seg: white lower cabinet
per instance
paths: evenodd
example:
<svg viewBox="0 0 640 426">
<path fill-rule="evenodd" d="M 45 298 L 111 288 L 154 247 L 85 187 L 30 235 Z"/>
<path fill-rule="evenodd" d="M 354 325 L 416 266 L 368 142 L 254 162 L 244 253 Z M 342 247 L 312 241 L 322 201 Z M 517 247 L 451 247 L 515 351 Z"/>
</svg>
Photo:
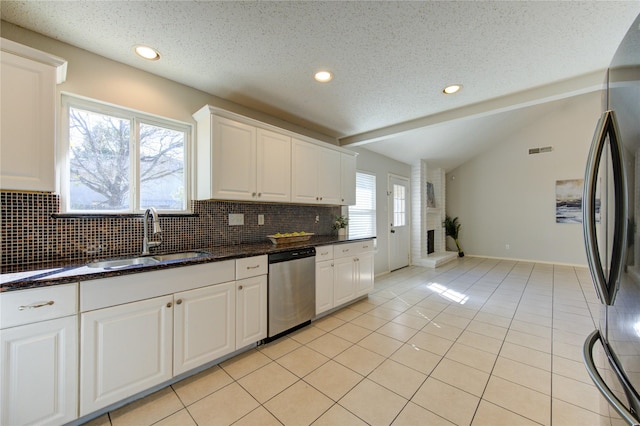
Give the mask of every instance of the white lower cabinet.
<svg viewBox="0 0 640 426">
<path fill-rule="evenodd" d="M 358 255 L 356 259 L 356 270 L 355 275 L 357 279 L 355 286 L 355 295 L 358 297 L 370 293 L 374 288 L 374 252 L 366 252 Z"/>
<path fill-rule="evenodd" d="M 78 313 L 77 283 L 56 286 L 4 292 L 0 293 L 0 416 L 0 425 L 23 425 L 27 424 L 58 425 L 72 421 L 78 417 Z"/>
<path fill-rule="evenodd" d="M 316 315 L 349 302 L 372 291 L 374 284 L 374 253 L 372 239 L 359 242 L 348 243 L 331 246 L 318 247 L 316 251 Z"/>
<path fill-rule="evenodd" d="M 327 260 L 325 261 L 316 262 L 316 315 L 324 312 L 334 307 L 334 260 Z"/>
<path fill-rule="evenodd" d="M 55 425 L 67 423 L 77 418 L 78 366 L 78 332 L 77 315 L 0 330 L 1 353 L 0 360 L 2 381 L 0 425 L 24 425 L 28 424 Z"/>
<path fill-rule="evenodd" d="M 87 312 L 81 314 L 81 373 L 80 416 L 85 415 L 135 394 L 170 379 L 172 374 L 173 330 L 173 295 L 168 295 Z"/>
<path fill-rule="evenodd" d="M 254 343 L 267 337 L 267 275 L 261 275 L 236 281 L 237 292 L 236 297 L 236 350 Z"/>
<path fill-rule="evenodd" d="M 241 259 L 138 274 L 134 280 L 129 275 L 82 282 L 80 288 L 81 311 L 80 388 L 80 415 L 83 416 L 132 396 L 265 338 L 267 332 L 267 255 Z"/>
<path fill-rule="evenodd" d="M 236 295 L 234 282 L 230 282 L 175 294 L 174 325 L 174 346 L 173 369 L 174 376 L 180 374 L 221 357 L 235 350 L 235 325 L 234 310 Z"/>
<path fill-rule="evenodd" d="M 354 259 L 350 257 L 348 258 L 339 258 L 334 261 L 334 269 L 335 273 L 334 278 L 334 306 L 338 306 L 354 299 L 355 295 L 356 267 Z"/>
</svg>

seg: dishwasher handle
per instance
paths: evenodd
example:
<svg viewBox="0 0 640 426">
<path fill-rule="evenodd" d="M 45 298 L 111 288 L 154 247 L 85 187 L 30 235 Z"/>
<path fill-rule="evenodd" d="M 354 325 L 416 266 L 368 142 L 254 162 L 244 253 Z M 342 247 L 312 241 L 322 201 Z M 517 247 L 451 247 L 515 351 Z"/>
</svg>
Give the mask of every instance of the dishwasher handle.
<svg viewBox="0 0 640 426">
<path fill-rule="evenodd" d="M 316 251 L 314 247 L 309 248 L 305 248 L 290 250 L 284 252 L 269 254 L 268 257 L 268 263 L 270 264 L 283 262 L 312 257 L 316 257 Z"/>
</svg>

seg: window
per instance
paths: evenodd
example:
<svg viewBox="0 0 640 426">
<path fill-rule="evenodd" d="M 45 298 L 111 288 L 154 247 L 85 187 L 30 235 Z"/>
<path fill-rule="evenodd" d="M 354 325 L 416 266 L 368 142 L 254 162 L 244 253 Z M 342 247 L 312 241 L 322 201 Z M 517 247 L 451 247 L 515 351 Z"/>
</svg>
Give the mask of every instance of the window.
<svg viewBox="0 0 640 426">
<path fill-rule="evenodd" d="M 361 172 L 356 172 L 356 204 L 349 207 L 349 236 L 357 238 L 376 236 L 376 179 L 375 175 Z"/>
<path fill-rule="evenodd" d="M 152 206 L 161 211 L 186 211 L 188 199 L 188 150 L 191 125 L 68 96 L 64 96 L 64 133 L 62 151 L 61 187 L 64 210 L 68 212 L 114 213 L 131 212 L 140 212 Z"/>
<path fill-rule="evenodd" d="M 397 227 L 406 226 L 406 190 L 404 185 L 393 184 L 393 226 Z"/>
</svg>

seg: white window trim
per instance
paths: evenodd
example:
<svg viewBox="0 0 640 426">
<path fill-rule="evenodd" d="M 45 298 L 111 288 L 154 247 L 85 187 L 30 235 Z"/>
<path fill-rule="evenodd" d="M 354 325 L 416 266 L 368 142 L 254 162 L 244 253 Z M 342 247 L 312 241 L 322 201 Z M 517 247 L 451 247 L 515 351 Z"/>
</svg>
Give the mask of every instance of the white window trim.
<svg viewBox="0 0 640 426">
<path fill-rule="evenodd" d="M 349 207 L 349 219 L 350 221 L 349 236 L 357 238 L 372 237 L 376 236 L 377 230 L 377 184 L 378 186 L 377 178 L 377 174 L 361 170 L 356 170 L 356 187 L 357 185 L 357 175 L 360 174 L 367 175 L 373 177 L 374 185 L 372 195 L 374 206 L 373 204 L 373 209 L 367 209 L 369 217 L 371 217 L 372 221 L 371 226 L 371 235 L 367 235 L 358 233 L 354 233 L 354 229 L 351 227 L 354 214 L 355 206 L 358 204 Z M 357 188 L 356 193 L 357 195 Z"/>
<path fill-rule="evenodd" d="M 130 209 L 122 210 L 69 210 L 69 124 L 68 107 L 75 107 L 98 113 L 106 114 L 126 119 L 134 118 L 134 123 L 143 123 L 165 127 L 185 132 L 185 168 L 184 173 L 185 195 L 185 210 L 157 210 L 171 214 L 186 214 L 191 213 L 191 209 L 193 173 L 193 125 L 183 122 L 96 100 L 68 93 L 62 92 L 61 100 L 59 142 L 56 149 L 57 188 L 61 201 L 61 213 L 100 215 L 107 215 L 131 213 L 143 213 L 145 209 L 139 209 L 140 188 L 138 184 L 139 176 L 139 148 L 134 149 L 130 159 L 131 175 L 135 178 L 130 193 Z M 135 141 L 139 139 L 139 134 L 135 134 Z M 134 131 L 138 132 L 138 125 Z M 133 147 L 134 141 L 130 142 Z"/>
</svg>

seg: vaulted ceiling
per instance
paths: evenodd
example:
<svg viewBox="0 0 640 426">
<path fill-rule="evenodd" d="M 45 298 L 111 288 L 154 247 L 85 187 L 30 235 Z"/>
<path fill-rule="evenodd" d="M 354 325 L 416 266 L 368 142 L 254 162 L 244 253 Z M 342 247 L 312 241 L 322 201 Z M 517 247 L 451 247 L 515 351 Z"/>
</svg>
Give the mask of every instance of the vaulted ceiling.
<svg viewBox="0 0 640 426">
<path fill-rule="evenodd" d="M 1 1 L 1 19 L 33 31 L 340 139 L 341 145 L 360 144 L 404 162 L 433 155 L 434 147 L 430 142 L 450 139 L 470 146 L 442 162 L 448 170 L 466 160 L 470 152 L 481 148 L 483 139 L 495 139 L 500 130 L 495 123 L 527 119 L 523 109 L 547 100 L 593 90 L 601 83 L 604 72 L 620 40 L 640 11 L 639 1 L 514 1 L 440 2 L 290 1 Z M 161 51 L 161 60 L 149 63 L 132 54 L 132 46 L 145 43 Z M 318 69 L 327 69 L 334 73 L 334 80 L 322 85 L 311 78 Z M 464 89 L 455 95 L 444 95 L 441 90 L 449 83 L 462 83 Z M 466 121 L 464 130 L 458 129 L 460 120 Z"/>
</svg>

